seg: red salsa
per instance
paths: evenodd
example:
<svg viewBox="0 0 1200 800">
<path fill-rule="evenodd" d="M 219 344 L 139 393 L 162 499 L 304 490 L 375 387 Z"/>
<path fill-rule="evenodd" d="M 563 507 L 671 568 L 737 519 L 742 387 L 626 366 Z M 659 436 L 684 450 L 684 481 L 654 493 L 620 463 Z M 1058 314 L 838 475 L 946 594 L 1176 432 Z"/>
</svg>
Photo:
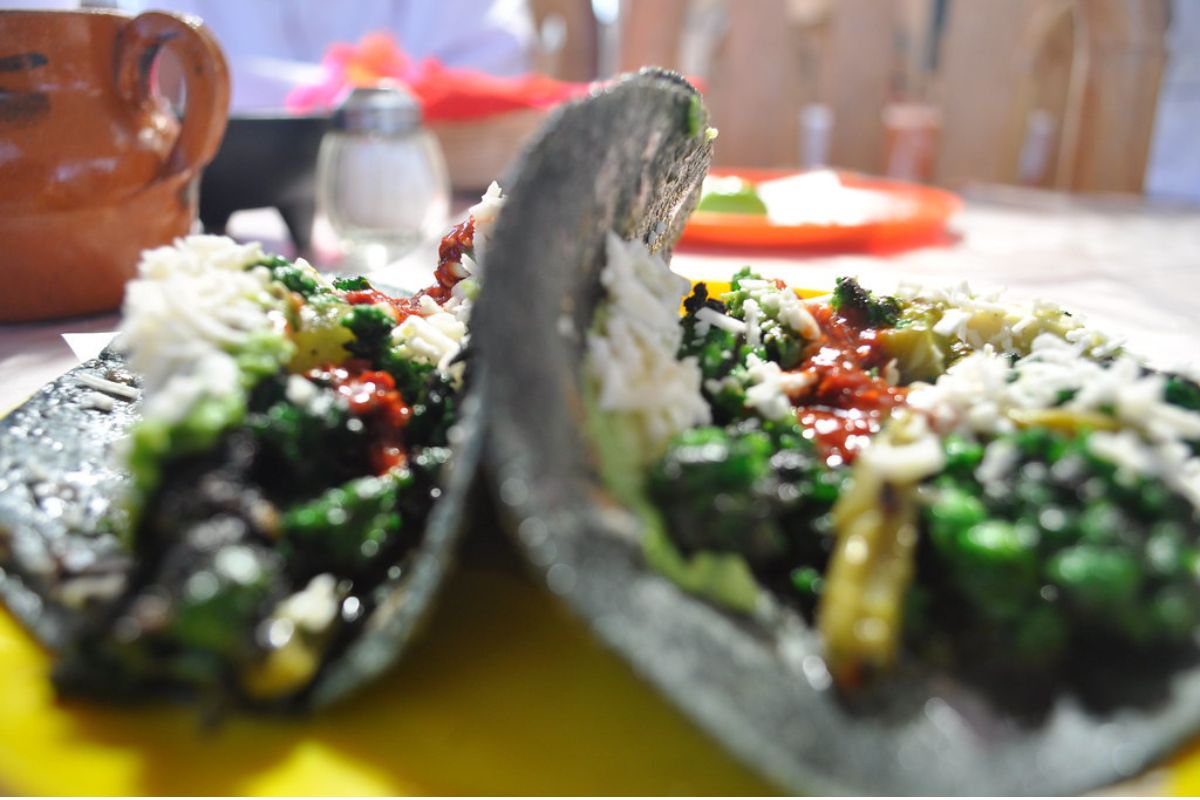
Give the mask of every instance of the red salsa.
<svg viewBox="0 0 1200 800">
<path fill-rule="evenodd" d="M 467 220 L 455 226 L 443 237 L 438 249 L 439 261 L 434 274 L 438 285 L 426 291 L 437 300 L 442 301 L 449 298 L 451 288 L 461 280 L 461 261 L 465 252 L 474 248 L 474 218 L 468 216 Z"/>
<path fill-rule="evenodd" d="M 439 260 L 435 273 L 436 284 L 407 298 L 395 298 L 375 289 L 345 291 L 344 298 L 351 305 L 388 303 L 397 313 L 397 323 L 419 312 L 421 297 L 428 296 L 440 304 L 450 298 L 452 289 L 461 279 L 461 265 L 463 254 L 473 248 L 474 232 L 474 219 L 470 217 L 465 221 L 453 227 L 441 241 L 438 252 Z"/>
<path fill-rule="evenodd" d="M 822 333 L 820 340 L 809 345 L 803 360 L 796 370 L 813 376 L 815 380 L 800 395 L 793 397 L 799 422 L 831 466 L 850 462 L 878 431 L 891 409 L 905 402 L 906 390 L 889 384 L 879 374 L 891 359 L 880 343 L 877 330 L 860 323 L 856 318 L 840 314 L 827 305 L 813 305 L 809 309 L 820 326 Z"/>
<path fill-rule="evenodd" d="M 314 381 L 331 387 L 346 400 L 351 414 L 363 420 L 372 430 L 372 443 L 369 457 L 373 471 L 379 475 L 406 464 L 407 458 L 402 431 L 411 417 L 411 408 L 405 403 L 390 374 L 372 369 L 367 361 L 352 359 L 339 366 L 330 365 L 312 370 L 305 376 Z"/>
<path fill-rule="evenodd" d="M 411 409 L 404 401 L 391 374 L 373 369 L 368 361 L 351 359 L 341 365 L 329 365 L 312 370 L 306 376 L 312 380 L 331 387 L 347 401 L 350 412 L 371 427 L 373 442 L 370 457 L 372 468 L 378 475 L 404 465 L 408 459 L 402 433 L 411 416 Z M 450 230 L 439 245 L 439 263 L 435 272 L 436 284 L 408 298 L 397 298 L 373 288 L 344 291 L 341 296 L 351 305 L 384 305 L 394 310 L 397 324 L 412 315 L 420 314 L 420 302 L 426 295 L 441 304 L 450 298 L 452 289 L 462 278 L 461 262 L 464 254 L 473 248 L 474 221 L 471 217 Z"/>
</svg>

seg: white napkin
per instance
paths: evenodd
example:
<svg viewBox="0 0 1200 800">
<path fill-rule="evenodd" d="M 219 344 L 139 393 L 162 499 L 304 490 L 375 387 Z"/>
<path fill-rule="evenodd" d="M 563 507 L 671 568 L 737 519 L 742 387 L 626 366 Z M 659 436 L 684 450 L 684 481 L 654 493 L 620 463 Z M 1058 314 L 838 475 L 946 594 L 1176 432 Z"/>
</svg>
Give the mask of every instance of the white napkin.
<svg viewBox="0 0 1200 800">
<path fill-rule="evenodd" d="M 62 337 L 80 363 L 98 357 L 100 353 L 117 335 L 117 331 L 104 331 L 102 332 L 73 332 L 63 333 Z"/>
</svg>

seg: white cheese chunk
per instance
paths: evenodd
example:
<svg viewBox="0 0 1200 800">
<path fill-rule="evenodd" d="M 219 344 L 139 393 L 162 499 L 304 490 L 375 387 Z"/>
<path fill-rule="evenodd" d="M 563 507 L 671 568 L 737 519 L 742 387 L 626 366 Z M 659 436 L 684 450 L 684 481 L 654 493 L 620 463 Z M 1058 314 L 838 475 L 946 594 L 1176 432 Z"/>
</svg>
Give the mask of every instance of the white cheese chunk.
<svg viewBox="0 0 1200 800">
<path fill-rule="evenodd" d="M 500 185 L 493 180 L 479 202 L 469 208 L 468 214 L 474 219 L 474 230 L 473 245 L 474 257 L 471 261 L 470 270 L 472 274 L 481 275 L 485 264 L 486 253 L 491 243 L 496 222 L 505 200 Z"/>
<path fill-rule="evenodd" d="M 710 307 L 703 307 L 696 312 L 696 318 L 700 321 L 737 335 L 743 335 L 746 331 L 746 323 L 733 317 L 721 313 Z"/>
<path fill-rule="evenodd" d="M 246 268 L 264 256 L 259 244 L 239 244 L 225 237 L 194 235 L 143 253 L 138 277 L 127 285 L 122 325 L 116 344 L 126 355 L 129 367 L 142 376 L 146 400 L 144 415 L 172 422 L 182 419 L 202 397 L 226 397 L 241 391 L 236 355 L 258 335 L 282 335 L 287 322 L 283 312 L 287 295 L 272 283 L 267 268 Z"/>
<path fill-rule="evenodd" d="M 679 321 L 679 304 L 689 288 L 688 281 L 672 273 L 662 259 L 651 254 L 642 242 L 626 242 L 610 232 L 606 241 L 607 262 L 600 279 L 608 299 L 595 329 L 588 333 L 585 372 L 595 386 L 600 410 L 626 412 L 647 443 L 647 454 L 659 453 L 672 435 L 710 420 L 710 410 L 701 393 L 701 372 L 694 358 L 675 358 L 683 337 Z M 712 318 L 743 324 L 709 309 Z"/>
</svg>

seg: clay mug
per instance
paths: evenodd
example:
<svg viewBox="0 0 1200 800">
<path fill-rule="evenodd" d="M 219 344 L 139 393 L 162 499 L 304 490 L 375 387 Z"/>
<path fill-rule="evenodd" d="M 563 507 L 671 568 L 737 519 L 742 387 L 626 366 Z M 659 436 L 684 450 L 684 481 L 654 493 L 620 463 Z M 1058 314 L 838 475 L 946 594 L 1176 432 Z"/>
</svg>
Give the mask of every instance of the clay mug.
<svg viewBox="0 0 1200 800">
<path fill-rule="evenodd" d="M 229 77 L 225 59 L 216 41 L 197 18 L 152 11 L 133 17 L 115 11 L 0 11 L 0 321 L 30 320 L 115 309 L 120 303 L 125 282 L 134 275 L 141 250 L 165 244 L 191 231 L 197 213 L 197 173 L 214 157 L 224 131 L 229 105 Z M 155 90 L 156 57 L 164 46 L 173 54 L 186 93 L 181 119 Z"/>
</svg>

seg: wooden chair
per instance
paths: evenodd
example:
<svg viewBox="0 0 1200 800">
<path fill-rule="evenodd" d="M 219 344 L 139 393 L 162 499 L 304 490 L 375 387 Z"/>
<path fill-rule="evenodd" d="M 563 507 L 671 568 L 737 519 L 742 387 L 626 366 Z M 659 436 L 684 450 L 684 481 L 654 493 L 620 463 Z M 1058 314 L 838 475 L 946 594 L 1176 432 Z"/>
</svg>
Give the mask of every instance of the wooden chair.
<svg viewBox="0 0 1200 800">
<path fill-rule="evenodd" d="M 943 113 L 943 143 L 936 172 L 939 182 L 954 186 L 969 180 L 1017 182 L 1022 146 L 1029 136 L 1029 121 L 1039 114 L 1056 129 L 1053 152 L 1044 174 L 1030 182 L 1070 191 L 1142 192 L 1159 90 L 1166 59 L 1167 0 L 974 0 L 951 6 L 939 67 L 937 101 Z"/>
<path fill-rule="evenodd" d="M 1084 0 L 1078 11 L 1084 34 L 1084 65 L 1072 112 L 1080 122 L 1069 145 L 1074 161 L 1062 169 L 1059 186 L 1080 190 L 1142 191 L 1158 98 L 1167 59 L 1166 37 L 1169 20 L 1169 0 L 1127 0 L 1123 2 Z"/>
<path fill-rule="evenodd" d="M 1166 52 L 1168 0 L 946 0 L 941 18 L 935 0 L 761 0 L 723 3 L 718 0 L 625 0 L 622 13 L 620 66 L 625 70 L 652 63 L 687 70 L 707 80 L 707 99 L 721 134 L 714 154 L 719 165 L 796 167 L 798 160 L 798 112 L 805 103 L 821 102 L 834 112 L 831 164 L 868 172 L 882 172 L 888 148 L 883 113 L 892 101 L 916 98 L 940 115 L 940 148 L 928 178 L 953 188 L 972 181 L 1033 184 L 1078 191 L 1141 192 Z M 715 40 L 696 50 L 712 54 L 707 65 L 684 64 L 681 56 L 698 30 Z M 720 24 L 699 25 L 700 13 L 720 18 Z M 1028 147 L 1041 140 L 1047 145 L 1040 157 Z"/>
<path fill-rule="evenodd" d="M 543 73 L 564 80 L 583 82 L 595 80 L 598 74 L 599 28 L 590 0 L 529 0 L 529 6 L 539 38 L 536 69 Z"/>
<path fill-rule="evenodd" d="M 798 117 L 801 107 L 817 100 L 819 69 L 814 62 L 827 26 L 824 9 L 797 14 L 788 0 L 759 0 L 728 3 L 681 0 L 636 0 L 623 4 L 620 26 L 620 67 L 625 72 L 650 63 L 677 69 L 705 82 L 706 98 L 720 135 L 714 153 L 716 163 L 755 166 L 793 165 L 798 157 Z M 711 57 L 709 63 L 700 63 L 693 57 L 697 52 Z"/>
</svg>

